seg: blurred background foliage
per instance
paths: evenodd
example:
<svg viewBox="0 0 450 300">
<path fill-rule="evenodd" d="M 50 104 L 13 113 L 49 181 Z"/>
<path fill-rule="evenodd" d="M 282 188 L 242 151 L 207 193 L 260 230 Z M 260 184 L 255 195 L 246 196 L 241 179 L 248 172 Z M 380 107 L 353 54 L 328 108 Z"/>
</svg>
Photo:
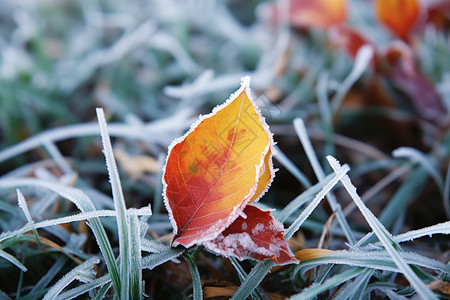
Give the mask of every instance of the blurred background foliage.
<svg viewBox="0 0 450 300">
<path fill-rule="evenodd" d="M 445 1 L 391 1 L 405 6 L 401 9 L 381 1 L 167 1 L 23 1 L 2 2 L 0 48 L 0 147 L 4 148 L 50 128 L 94 120 L 94 107 L 105 107 L 111 121 L 137 120 L 147 122 L 165 118 L 183 110 L 195 118 L 196 114 L 209 112 L 212 107 L 224 101 L 239 84 L 240 76 L 250 75 L 258 104 L 271 125 L 281 146 L 292 160 L 302 166 L 302 157 L 292 136 L 291 121 L 296 117 L 303 117 L 308 125 L 319 130 L 319 135 L 328 130 L 367 143 L 387 155 L 398 146 L 410 146 L 437 156 L 443 169 L 448 155 L 448 112 L 450 99 L 449 4 Z M 350 89 L 342 86 L 354 66 L 357 51 L 364 44 L 372 45 L 375 54 L 365 72 Z M 60 145 L 64 155 L 86 159 L 89 143 L 68 141 Z M 165 153 L 168 142 L 186 130 L 186 122 L 172 136 L 164 137 L 167 142 L 144 150 L 156 159 Z M 328 117 L 318 104 L 319 76 L 325 77 L 322 93 L 334 102 Z M 339 158 L 352 164 L 360 162 L 353 151 L 343 151 Z M 18 165 L 10 162 L 4 170 L 11 170 Z M 333 150 L 330 142 L 324 152 Z M 129 150 L 138 154 L 141 150 Z"/>
</svg>

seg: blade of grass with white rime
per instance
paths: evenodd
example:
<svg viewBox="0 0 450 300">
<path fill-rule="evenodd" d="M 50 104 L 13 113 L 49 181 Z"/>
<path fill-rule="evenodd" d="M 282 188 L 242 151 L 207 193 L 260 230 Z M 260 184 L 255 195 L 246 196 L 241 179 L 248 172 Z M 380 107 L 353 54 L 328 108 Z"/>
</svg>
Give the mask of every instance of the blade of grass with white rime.
<svg viewBox="0 0 450 300">
<path fill-rule="evenodd" d="M 371 227 L 373 231 L 379 239 L 401 272 L 408 280 L 422 298 L 427 299 L 437 299 L 437 297 L 418 277 L 407 264 L 399 251 L 394 248 L 395 243 L 392 236 L 384 227 L 381 223 L 364 204 L 359 196 L 356 192 L 356 188 L 351 182 L 349 176 L 344 176 L 341 181 L 345 188 L 352 198 Z M 340 165 L 336 159 L 328 155 L 327 159 L 334 170 L 338 170 Z"/>
</svg>

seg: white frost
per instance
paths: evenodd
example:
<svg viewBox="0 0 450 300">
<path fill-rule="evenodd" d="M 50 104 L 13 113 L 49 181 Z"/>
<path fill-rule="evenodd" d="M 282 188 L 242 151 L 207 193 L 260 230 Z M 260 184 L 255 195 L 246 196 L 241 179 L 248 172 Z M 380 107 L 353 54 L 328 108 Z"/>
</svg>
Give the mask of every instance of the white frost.
<svg viewBox="0 0 450 300">
<path fill-rule="evenodd" d="M 279 252 L 279 249 L 274 249 L 273 246 L 270 250 L 263 247 L 260 247 L 256 244 L 248 233 L 244 232 L 244 233 L 231 234 L 225 237 L 221 233 L 215 240 L 208 242 L 203 243 L 209 250 L 219 254 L 227 257 L 231 255 L 240 258 L 253 258 L 255 253 L 268 257 L 270 257 Z"/>
<path fill-rule="evenodd" d="M 256 235 L 262 232 L 264 228 L 264 224 L 262 223 L 260 223 L 256 225 L 252 230 L 252 235 Z"/>
<path fill-rule="evenodd" d="M 243 219 L 247 219 L 247 215 L 242 211 L 239 211 L 239 216 L 243 218 Z"/>
<path fill-rule="evenodd" d="M 247 229 L 247 223 L 245 222 L 243 222 L 241 226 L 241 230 L 244 231 Z"/>
</svg>

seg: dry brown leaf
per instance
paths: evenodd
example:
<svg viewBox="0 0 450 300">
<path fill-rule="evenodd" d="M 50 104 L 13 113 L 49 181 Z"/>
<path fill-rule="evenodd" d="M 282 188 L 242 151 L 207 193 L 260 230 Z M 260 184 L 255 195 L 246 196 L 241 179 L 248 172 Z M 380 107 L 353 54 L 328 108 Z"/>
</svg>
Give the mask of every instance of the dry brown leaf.
<svg viewBox="0 0 450 300">
<path fill-rule="evenodd" d="M 204 299 L 211 299 L 217 297 L 230 297 L 234 295 L 238 288 L 237 286 L 221 287 L 206 286 L 203 290 Z"/>
<path fill-rule="evenodd" d="M 325 224 L 320 238 L 318 244 L 318 248 L 328 248 L 328 246 L 331 236 L 330 231 L 330 227 L 331 223 L 334 218 L 335 214 L 335 212 L 333 212 L 331 216 L 328 219 Z M 325 239 L 326 237 L 326 241 Z"/>
<path fill-rule="evenodd" d="M 427 284 L 430 289 L 434 291 L 439 291 L 445 294 L 450 295 L 450 283 L 441 281 L 434 281 L 428 284 Z"/>
<path fill-rule="evenodd" d="M 148 172 L 157 174 L 161 169 L 158 162 L 155 158 L 148 156 L 143 155 L 137 156 L 131 156 L 123 150 L 119 149 L 114 150 L 115 157 L 121 167 L 130 177 L 132 181 L 136 181 L 142 174 Z"/>
<path fill-rule="evenodd" d="M 288 240 L 288 244 L 292 251 L 295 252 L 299 251 L 300 250 L 305 249 L 305 239 L 304 234 L 300 231 L 298 231 L 292 238 Z"/>
<path fill-rule="evenodd" d="M 328 256 L 333 255 L 334 251 L 326 249 L 311 248 L 309 249 L 305 249 L 298 251 L 295 253 L 295 257 L 301 261 L 314 259 Z"/>
<path fill-rule="evenodd" d="M 39 235 L 39 239 L 42 244 L 48 247 L 56 250 L 65 254 L 71 258 L 74 261 L 79 264 L 81 264 L 83 261 L 79 259 L 73 255 L 69 253 L 61 247 L 61 246 L 47 238 L 40 236 Z"/>
</svg>

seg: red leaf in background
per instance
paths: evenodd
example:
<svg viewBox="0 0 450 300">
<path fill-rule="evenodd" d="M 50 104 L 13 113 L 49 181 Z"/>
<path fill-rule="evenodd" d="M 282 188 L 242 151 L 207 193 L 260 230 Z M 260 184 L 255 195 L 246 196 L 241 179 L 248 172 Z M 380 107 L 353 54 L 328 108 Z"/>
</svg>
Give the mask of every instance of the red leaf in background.
<svg viewBox="0 0 450 300">
<path fill-rule="evenodd" d="M 328 34 L 331 42 L 342 49 L 353 59 L 355 58 L 359 48 L 366 44 L 373 44 L 367 40 L 360 34 L 355 30 L 343 24 L 340 24 L 333 26 L 329 29 Z"/>
<path fill-rule="evenodd" d="M 419 15 L 421 9 L 419 0 L 375 0 L 375 8 L 376 14 L 379 20 L 388 27 L 393 32 L 405 41 L 408 40 L 409 34 L 413 26 L 418 19 Z"/>
<path fill-rule="evenodd" d="M 313 28 L 326 29 L 331 26 L 345 21 L 347 14 L 347 0 L 289 0 L 289 22 L 293 27 L 304 28 Z M 267 19 L 273 22 L 277 20 L 278 16 L 278 8 L 275 3 L 271 3 L 263 7 L 262 12 Z"/>
<path fill-rule="evenodd" d="M 397 40 L 388 45 L 386 49 L 377 52 L 371 62 L 377 72 L 381 72 L 385 76 L 392 82 L 395 87 L 407 95 L 418 114 L 427 119 L 431 120 L 435 119 L 438 121 L 440 117 L 446 115 L 446 111 L 441 98 L 434 86 L 416 67 L 413 52 L 409 45 L 404 42 Z M 372 44 L 367 41 L 358 33 L 354 30 L 342 24 L 331 27 L 328 34 L 331 42 L 345 50 L 350 57 L 354 59 L 360 47 L 366 44 Z"/>
<path fill-rule="evenodd" d="M 212 241 L 204 243 L 205 247 L 212 251 L 227 257 L 234 256 L 240 259 L 248 258 L 260 260 L 270 259 L 279 264 L 286 264 L 298 262 L 289 248 L 283 236 L 284 230 L 283 226 L 275 219 L 270 215 L 270 211 L 264 211 L 253 205 L 247 205 L 243 212 L 246 215 L 238 217 L 231 225 Z"/>
<path fill-rule="evenodd" d="M 187 247 L 214 238 L 232 222 L 236 219 L 246 204 L 257 199 L 266 189 L 274 175 L 271 159 L 272 136 L 267 125 L 255 107 L 250 96 L 249 77 L 243 83 L 240 89 L 224 104 L 214 109 L 212 113 L 201 118 L 199 122 L 192 127 L 186 135 L 171 144 L 163 175 L 165 203 L 174 227 L 174 237 L 171 245 L 181 244 Z"/>
<path fill-rule="evenodd" d="M 427 119 L 434 120 L 446 115 L 446 110 L 443 104 L 440 96 L 437 92 L 433 84 L 422 74 L 417 70 L 411 48 L 407 44 L 397 41 L 390 44 L 382 53 L 382 55 L 388 63 L 389 67 L 387 74 L 389 78 L 396 87 L 408 96 L 418 114 Z"/>
</svg>

